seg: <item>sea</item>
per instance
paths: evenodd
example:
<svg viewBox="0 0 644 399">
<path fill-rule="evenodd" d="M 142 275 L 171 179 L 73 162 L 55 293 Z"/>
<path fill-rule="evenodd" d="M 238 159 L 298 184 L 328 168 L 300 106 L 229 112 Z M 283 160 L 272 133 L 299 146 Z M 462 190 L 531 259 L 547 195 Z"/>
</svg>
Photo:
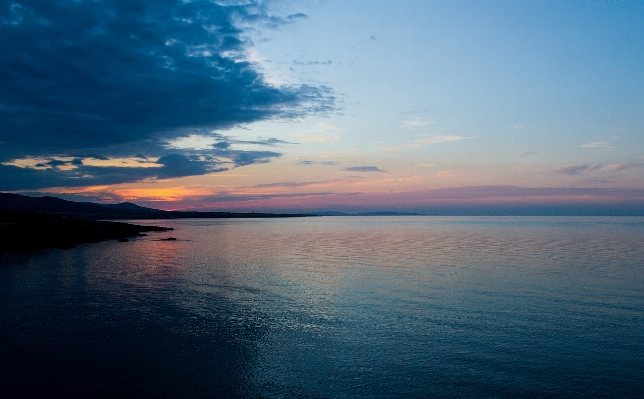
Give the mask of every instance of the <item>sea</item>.
<svg viewBox="0 0 644 399">
<path fill-rule="evenodd" d="M 316 217 L 273 219 L 206 219 L 139 221 L 131 222 L 173 227 L 175 231 L 155 233 L 126 242 L 106 241 L 63 250 L 0 256 L 0 398 L 644 398 L 644 217 L 380 217 Z"/>
</svg>

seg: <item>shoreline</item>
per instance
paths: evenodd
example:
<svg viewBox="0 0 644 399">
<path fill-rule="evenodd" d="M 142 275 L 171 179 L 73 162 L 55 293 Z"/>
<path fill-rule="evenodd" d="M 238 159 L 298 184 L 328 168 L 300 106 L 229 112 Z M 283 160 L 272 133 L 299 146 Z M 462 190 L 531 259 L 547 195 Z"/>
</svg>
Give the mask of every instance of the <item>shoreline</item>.
<svg viewBox="0 0 644 399">
<path fill-rule="evenodd" d="M 43 212 L 8 210 L 0 210 L 0 257 L 5 253 L 25 253 L 41 251 L 51 249 L 71 249 L 80 244 L 92 243 L 107 240 L 125 240 L 132 237 L 143 236 L 145 232 L 161 232 L 175 230 L 171 228 L 158 226 L 145 226 L 128 223 L 111 221 L 98 221 L 78 217 L 62 215 L 55 215 Z"/>
</svg>

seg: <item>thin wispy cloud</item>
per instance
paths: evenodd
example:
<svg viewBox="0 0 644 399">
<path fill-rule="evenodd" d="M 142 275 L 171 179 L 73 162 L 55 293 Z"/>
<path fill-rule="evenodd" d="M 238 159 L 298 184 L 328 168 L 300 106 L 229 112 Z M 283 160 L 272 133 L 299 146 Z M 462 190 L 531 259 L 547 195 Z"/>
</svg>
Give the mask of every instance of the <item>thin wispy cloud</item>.
<svg viewBox="0 0 644 399">
<path fill-rule="evenodd" d="M 540 170 L 543 172 L 559 175 L 566 175 L 570 176 L 584 174 L 590 172 L 597 172 L 614 173 L 630 169 L 639 168 L 644 167 L 644 163 L 633 163 L 631 164 L 611 164 L 605 166 L 601 164 L 568 165 L 542 169 Z"/>
<path fill-rule="evenodd" d="M 475 138 L 479 136 L 467 136 L 448 135 L 444 136 L 439 136 L 435 138 L 424 138 L 415 140 L 411 143 L 402 144 L 397 146 L 384 148 L 385 151 L 391 152 L 420 147 L 421 145 L 434 144 L 457 141 Z"/>
<path fill-rule="evenodd" d="M 314 156 L 314 158 L 337 158 L 346 157 L 349 155 L 345 154 L 322 154 Z"/>
<path fill-rule="evenodd" d="M 582 173 L 593 171 L 601 169 L 602 165 L 600 164 L 593 165 L 587 164 L 582 165 L 570 165 L 560 166 L 552 168 L 543 169 L 543 171 L 555 174 L 572 176 L 573 175 L 578 175 Z"/>
<path fill-rule="evenodd" d="M 463 174 L 450 171 L 441 171 L 436 174 L 436 177 L 441 178 L 447 178 L 451 179 L 463 177 L 464 176 Z"/>
<path fill-rule="evenodd" d="M 392 147 L 385 147 L 384 150 L 390 152 L 400 151 L 401 150 L 415 148 L 419 147 L 422 144 L 416 143 L 411 143 L 407 144 L 404 144 Z"/>
<path fill-rule="evenodd" d="M 418 109 L 416 110 L 402 111 L 398 112 L 403 115 L 418 114 L 420 114 L 425 113 L 429 111 L 428 109 Z"/>
<path fill-rule="evenodd" d="M 246 145 L 269 146 L 269 147 L 285 145 L 295 145 L 299 143 L 289 142 L 275 138 L 265 138 L 259 137 L 254 140 L 242 140 L 214 132 L 207 134 L 193 134 L 186 137 L 182 137 L 169 141 L 164 145 L 168 148 L 175 149 L 204 150 L 215 148 L 222 149 L 229 148 L 233 145 Z"/>
<path fill-rule="evenodd" d="M 449 135 L 445 136 L 441 136 L 437 137 L 438 141 L 442 141 L 446 142 L 463 140 L 470 139 L 478 137 L 479 136 L 462 136 L 452 135 Z"/>
<path fill-rule="evenodd" d="M 357 166 L 353 167 L 348 167 L 342 168 L 343 171 L 356 172 L 376 172 L 385 173 L 388 171 L 379 168 L 375 166 Z"/>
<path fill-rule="evenodd" d="M 334 142 L 338 141 L 341 137 L 339 133 L 339 129 L 335 126 L 327 123 L 320 123 L 318 129 L 303 130 L 296 132 L 296 136 L 302 141 L 319 142 Z"/>
<path fill-rule="evenodd" d="M 584 144 L 581 145 L 582 148 L 597 148 L 608 149 L 612 149 L 616 148 L 616 147 L 609 144 L 609 142 L 605 141 L 603 142 L 592 142 Z"/>
<path fill-rule="evenodd" d="M 320 136 L 302 135 L 298 135 L 298 136 L 302 141 L 317 142 L 336 142 L 341 139 L 339 135 L 331 136 Z"/>
<path fill-rule="evenodd" d="M 288 15 L 287 18 L 288 20 L 301 19 L 305 19 L 309 16 L 303 13 L 296 13 L 294 14 Z"/>
<path fill-rule="evenodd" d="M 519 155 L 519 158 L 523 158 L 530 157 L 537 155 L 537 152 L 531 151 L 526 151 L 528 152 L 524 152 Z"/>
<path fill-rule="evenodd" d="M 634 164 L 614 164 L 608 165 L 600 169 L 603 171 L 613 173 L 624 170 L 643 167 L 644 165 L 643 163 L 638 163 Z"/>
<path fill-rule="evenodd" d="M 280 182 L 268 183 L 258 184 L 251 187 L 253 188 L 296 188 L 309 187 L 324 186 L 332 184 L 335 184 L 348 181 L 345 179 L 333 179 L 331 180 L 314 181 L 294 182 Z"/>
<path fill-rule="evenodd" d="M 325 61 L 309 61 L 303 62 L 295 60 L 293 60 L 293 64 L 296 65 L 331 65 L 332 63 L 333 62 L 329 60 Z"/>
<path fill-rule="evenodd" d="M 300 160 L 297 160 L 295 163 L 299 165 L 305 166 L 314 165 L 318 165 L 333 166 L 337 164 L 337 162 L 333 161 L 316 161 L 304 159 Z"/>
<path fill-rule="evenodd" d="M 437 123 L 435 121 L 428 119 L 414 118 L 410 120 L 408 120 L 403 122 L 403 126 L 406 127 L 419 127 Z"/>
</svg>

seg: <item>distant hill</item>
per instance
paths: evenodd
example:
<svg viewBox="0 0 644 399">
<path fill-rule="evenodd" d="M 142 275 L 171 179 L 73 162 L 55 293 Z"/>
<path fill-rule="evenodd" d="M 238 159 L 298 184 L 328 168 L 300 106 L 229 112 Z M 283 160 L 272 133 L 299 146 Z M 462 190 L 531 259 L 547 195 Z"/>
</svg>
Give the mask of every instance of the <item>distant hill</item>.
<svg viewBox="0 0 644 399">
<path fill-rule="evenodd" d="M 425 215 L 420 213 L 402 212 L 380 211 L 375 211 L 373 212 L 368 212 L 355 214 L 355 216 L 423 216 Z"/>
<path fill-rule="evenodd" d="M 350 213 L 331 211 L 322 211 L 320 212 L 314 212 L 312 213 L 318 216 L 425 216 L 421 213 L 401 212 L 383 211 L 379 211 L 356 213 Z"/>
<path fill-rule="evenodd" d="M 164 213 L 165 211 L 160 210 L 152 208 L 143 207 L 136 204 L 127 202 L 115 204 L 98 204 L 98 205 L 112 209 L 116 210 L 125 211 L 139 212 L 160 213 Z M 89 203 L 93 205 L 93 203 Z"/>
<path fill-rule="evenodd" d="M 0 209 L 26 211 L 35 211 L 39 212 L 43 211 L 51 213 L 68 213 L 91 214 L 117 214 L 123 211 L 97 204 L 86 202 L 77 202 L 69 201 L 54 197 L 49 196 L 41 197 L 32 197 L 9 193 L 0 193 Z"/>
<path fill-rule="evenodd" d="M 283 214 L 259 213 L 213 212 L 173 211 L 166 211 L 144 207 L 131 203 L 126 202 L 118 204 L 99 204 L 88 202 L 75 202 L 49 196 L 41 197 L 32 197 L 10 193 L 0 193 L 0 210 L 11 210 L 41 212 L 72 215 L 93 219 L 155 219 L 178 218 L 261 218 L 314 216 L 309 214 Z"/>
</svg>

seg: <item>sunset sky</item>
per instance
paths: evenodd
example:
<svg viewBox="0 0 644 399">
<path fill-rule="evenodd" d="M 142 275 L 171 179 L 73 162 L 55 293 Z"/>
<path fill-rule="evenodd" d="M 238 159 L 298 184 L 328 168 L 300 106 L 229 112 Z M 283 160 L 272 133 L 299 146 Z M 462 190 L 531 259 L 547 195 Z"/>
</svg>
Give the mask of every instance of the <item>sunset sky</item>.
<svg viewBox="0 0 644 399">
<path fill-rule="evenodd" d="M 113 203 L 127 201 L 162 209 L 237 210 L 257 211 L 388 210 L 420 211 L 451 204 L 535 204 L 644 203 L 644 7 L 639 2 L 381 1 L 227 2 L 176 0 L 141 1 L 81 0 L 41 1 L 17 0 L 0 4 L 0 190 L 35 195 L 56 195 L 67 199 Z"/>
</svg>

